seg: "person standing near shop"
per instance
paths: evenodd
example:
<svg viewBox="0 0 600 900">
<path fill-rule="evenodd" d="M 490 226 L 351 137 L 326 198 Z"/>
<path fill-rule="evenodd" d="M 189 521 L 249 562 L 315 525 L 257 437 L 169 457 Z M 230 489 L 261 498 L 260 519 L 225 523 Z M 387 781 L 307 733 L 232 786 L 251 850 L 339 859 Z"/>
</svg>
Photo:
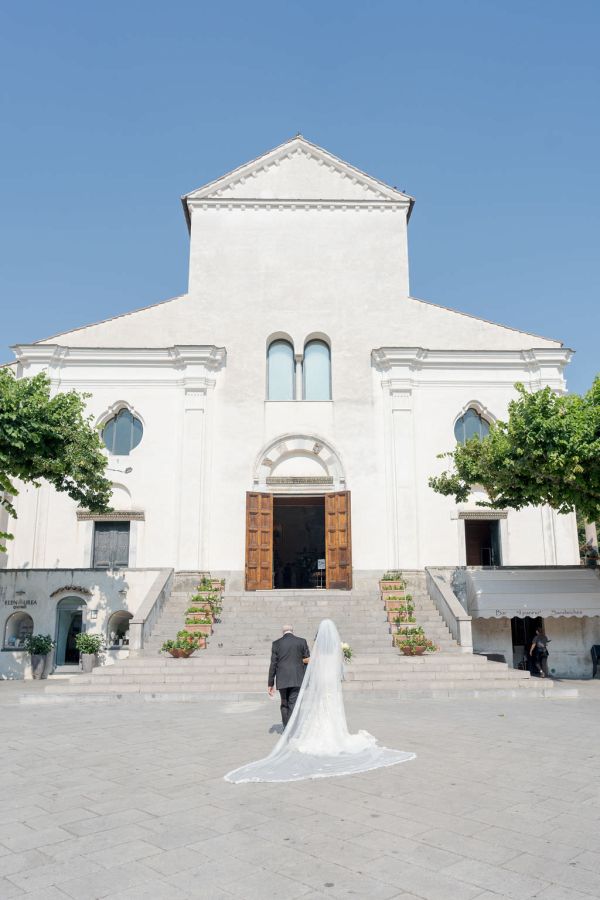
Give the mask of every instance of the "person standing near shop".
<svg viewBox="0 0 600 900">
<path fill-rule="evenodd" d="M 530 652 L 534 667 L 538 671 L 533 672 L 540 677 L 547 677 L 547 660 L 548 654 L 547 645 L 551 640 L 546 636 L 542 624 L 536 628 L 536 632 L 531 645 Z"/>
</svg>

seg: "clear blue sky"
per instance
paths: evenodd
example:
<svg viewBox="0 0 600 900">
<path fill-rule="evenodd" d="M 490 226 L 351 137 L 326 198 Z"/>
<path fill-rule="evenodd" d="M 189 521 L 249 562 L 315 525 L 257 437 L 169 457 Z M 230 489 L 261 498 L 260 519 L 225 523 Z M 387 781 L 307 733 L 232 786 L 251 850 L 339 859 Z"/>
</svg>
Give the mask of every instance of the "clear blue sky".
<svg viewBox="0 0 600 900">
<path fill-rule="evenodd" d="M 10 359 L 9 344 L 30 341 L 176 295 L 186 290 L 188 241 L 179 196 L 300 132 L 353 164 L 417 197 L 410 228 L 412 295 L 561 340 L 578 352 L 568 377 L 571 390 L 585 390 L 600 367 L 600 175 L 600 4 L 595 0 L 425 0 L 381 2 L 178 2 L 34 2 L 4 4 L 0 24 L 1 109 L 0 298 L 0 359 Z"/>
</svg>

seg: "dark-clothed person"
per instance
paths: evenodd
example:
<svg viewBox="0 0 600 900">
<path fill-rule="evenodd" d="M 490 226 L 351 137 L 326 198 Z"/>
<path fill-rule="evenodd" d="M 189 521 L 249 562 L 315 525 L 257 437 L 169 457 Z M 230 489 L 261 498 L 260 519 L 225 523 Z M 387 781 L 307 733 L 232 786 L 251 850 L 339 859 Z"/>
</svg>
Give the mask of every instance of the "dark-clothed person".
<svg viewBox="0 0 600 900">
<path fill-rule="evenodd" d="M 282 638 L 273 642 L 268 681 L 268 693 L 273 696 L 275 683 L 280 694 L 281 700 L 281 715 L 284 729 L 292 714 L 300 689 L 310 654 L 307 642 L 304 638 L 296 637 L 293 633 L 291 626 L 284 626 Z"/>
<path fill-rule="evenodd" d="M 536 633 L 531 644 L 530 653 L 533 663 L 534 670 L 533 674 L 537 674 L 541 677 L 546 677 L 547 673 L 547 659 L 548 655 L 547 644 L 551 641 L 545 634 L 541 626 L 536 629 Z"/>
</svg>

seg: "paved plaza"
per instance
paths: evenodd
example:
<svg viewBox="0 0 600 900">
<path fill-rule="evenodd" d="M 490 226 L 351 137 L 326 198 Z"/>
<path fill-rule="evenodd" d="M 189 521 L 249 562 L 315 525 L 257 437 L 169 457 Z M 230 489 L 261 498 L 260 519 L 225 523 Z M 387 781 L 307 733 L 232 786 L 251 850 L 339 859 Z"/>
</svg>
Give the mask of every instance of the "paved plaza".
<svg viewBox="0 0 600 900">
<path fill-rule="evenodd" d="M 417 761 L 357 776 L 275 785 L 230 785 L 221 776 L 230 769 L 268 753 L 276 738 L 277 701 L 166 703 L 133 701 L 18 704 L 23 685 L 0 684 L 1 748 L 0 899 L 55 900 L 202 898 L 206 900 L 284 898 L 421 898 L 425 900 L 527 900 L 585 900 L 600 896 L 599 716 L 600 683 L 581 683 L 579 700 L 514 700 L 392 701 L 352 698 L 347 704 L 350 727 L 368 729 L 386 745 L 417 752 Z M 35 699 L 37 686 L 27 687 L 28 697 Z"/>
</svg>

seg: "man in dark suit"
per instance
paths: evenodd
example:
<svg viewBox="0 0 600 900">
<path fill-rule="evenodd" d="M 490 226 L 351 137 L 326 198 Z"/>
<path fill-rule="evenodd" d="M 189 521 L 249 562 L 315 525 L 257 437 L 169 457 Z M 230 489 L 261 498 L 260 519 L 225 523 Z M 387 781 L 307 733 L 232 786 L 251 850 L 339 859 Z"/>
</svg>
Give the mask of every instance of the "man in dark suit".
<svg viewBox="0 0 600 900">
<path fill-rule="evenodd" d="M 285 728 L 294 708 L 304 676 L 306 665 L 309 660 L 310 652 L 306 640 L 295 636 L 292 626 L 283 626 L 283 636 L 272 643 L 272 652 L 268 680 L 268 694 L 273 697 L 276 682 L 281 698 L 281 712 L 283 727 Z"/>
</svg>

